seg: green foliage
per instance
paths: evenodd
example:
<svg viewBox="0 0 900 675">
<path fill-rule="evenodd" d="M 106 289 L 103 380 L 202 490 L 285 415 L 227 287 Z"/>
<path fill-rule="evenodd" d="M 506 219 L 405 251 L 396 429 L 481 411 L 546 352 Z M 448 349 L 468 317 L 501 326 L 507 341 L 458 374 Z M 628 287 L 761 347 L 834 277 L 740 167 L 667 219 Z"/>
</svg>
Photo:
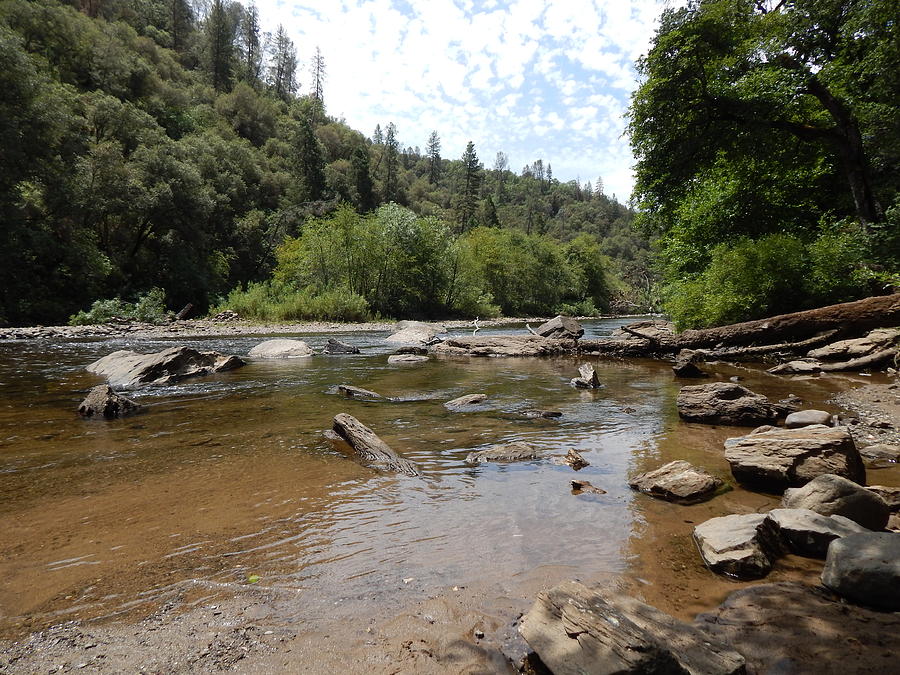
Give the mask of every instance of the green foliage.
<svg viewBox="0 0 900 675">
<path fill-rule="evenodd" d="M 226 299 L 210 312 L 215 313 L 224 309 L 231 309 L 244 318 L 273 322 L 306 320 L 365 321 L 372 318 L 365 299 L 353 292 L 337 289 L 316 294 L 310 289 L 297 290 L 286 284 L 271 281 L 249 284 L 245 290 L 237 289 L 230 292 Z"/>
<path fill-rule="evenodd" d="M 69 318 L 69 325 L 88 325 L 105 323 L 115 319 L 120 319 L 157 324 L 165 323 L 170 319 L 170 313 L 166 311 L 165 300 L 165 291 L 159 288 L 153 288 L 147 293 L 139 297 L 135 303 L 126 302 L 119 298 L 95 301 L 88 311 L 80 311 Z"/>
</svg>

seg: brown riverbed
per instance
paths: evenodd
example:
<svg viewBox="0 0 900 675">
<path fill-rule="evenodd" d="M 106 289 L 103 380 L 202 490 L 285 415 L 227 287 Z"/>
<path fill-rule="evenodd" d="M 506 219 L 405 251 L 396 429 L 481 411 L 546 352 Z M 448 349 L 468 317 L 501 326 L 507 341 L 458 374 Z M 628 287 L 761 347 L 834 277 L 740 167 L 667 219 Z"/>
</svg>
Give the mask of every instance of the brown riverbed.
<svg viewBox="0 0 900 675">
<path fill-rule="evenodd" d="M 693 525 L 713 516 L 772 508 L 779 498 L 735 489 L 703 505 L 676 506 L 633 493 L 625 485 L 628 475 L 684 458 L 730 479 L 721 441 L 746 430 L 685 424 L 678 420 L 673 402 L 679 386 L 666 363 L 594 360 L 605 388 L 591 393 L 567 386 L 578 364 L 570 359 L 484 359 L 431 361 L 418 367 L 388 367 L 382 330 L 341 334 L 364 349 L 363 355 L 252 364 L 221 376 L 135 393 L 146 413 L 116 422 L 81 421 L 73 412 L 82 396 L 97 380 L 82 368 L 97 356 L 125 347 L 148 351 L 176 343 L 156 337 L 8 342 L 0 346 L 0 626 L 5 642 L 0 668 L 20 672 L 79 669 L 162 672 L 214 670 L 337 672 L 503 672 L 525 652 L 515 622 L 541 588 L 572 577 L 621 587 L 686 620 L 718 603 L 739 585 L 711 574 L 702 566 L 689 535 Z M 775 378 L 757 369 L 720 364 L 710 368 L 718 378 L 741 377 L 744 385 L 778 400 L 794 393 L 810 405 L 839 412 L 840 405 L 825 403 L 837 393 L 873 382 L 886 393 L 877 405 L 892 405 L 886 376 L 837 375 L 815 378 Z M 337 411 L 354 414 L 422 468 L 422 479 L 383 475 L 359 464 L 321 436 Z M 592 463 L 577 475 L 608 491 L 604 496 L 574 496 L 567 487 L 573 470 L 549 461 L 469 467 L 462 461 L 469 450 L 512 439 L 534 442 L 560 455 L 573 446 Z M 187 340 L 189 344 L 244 354 L 261 338 L 233 335 Z M 788 557 L 769 578 L 816 580 L 821 563 Z M 388 403 L 345 401 L 333 389 L 345 381 L 401 400 Z M 448 413 L 440 403 L 465 393 L 488 393 L 487 403 L 464 413 Z M 524 420 L 522 410 L 536 407 L 560 409 L 560 420 Z M 872 483 L 900 485 L 900 471 L 889 467 L 870 474 Z M 607 334 L 616 321 L 590 323 L 591 334 Z M 311 334 L 307 341 L 318 347 L 327 337 Z"/>
</svg>

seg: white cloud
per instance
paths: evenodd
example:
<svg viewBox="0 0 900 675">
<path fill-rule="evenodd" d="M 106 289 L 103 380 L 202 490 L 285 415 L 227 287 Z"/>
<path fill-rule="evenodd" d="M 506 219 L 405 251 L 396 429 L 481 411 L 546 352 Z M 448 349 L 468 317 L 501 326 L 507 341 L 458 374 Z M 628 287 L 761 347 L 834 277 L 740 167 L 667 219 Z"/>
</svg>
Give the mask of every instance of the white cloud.
<svg viewBox="0 0 900 675">
<path fill-rule="evenodd" d="M 515 170 L 539 158 L 552 163 L 556 178 L 590 180 L 601 174 L 609 192 L 624 200 L 631 191 L 633 159 L 623 136 L 628 95 L 636 83 L 633 60 L 647 50 L 664 3 L 660 0 L 489 0 L 476 5 L 469 0 L 345 0 L 326 2 L 307 0 L 257 0 L 264 29 L 273 31 L 281 22 L 296 44 L 302 67 L 298 73 L 303 92 L 309 89 L 308 59 L 319 45 L 327 66 L 325 100 L 328 111 L 369 136 L 377 123 L 395 122 L 402 144 L 423 147 L 431 130 L 438 130 L 446 157 L 460 157 L 470 138 L 488 167 L 499 149 L 507 153 Z"/>
</svg>

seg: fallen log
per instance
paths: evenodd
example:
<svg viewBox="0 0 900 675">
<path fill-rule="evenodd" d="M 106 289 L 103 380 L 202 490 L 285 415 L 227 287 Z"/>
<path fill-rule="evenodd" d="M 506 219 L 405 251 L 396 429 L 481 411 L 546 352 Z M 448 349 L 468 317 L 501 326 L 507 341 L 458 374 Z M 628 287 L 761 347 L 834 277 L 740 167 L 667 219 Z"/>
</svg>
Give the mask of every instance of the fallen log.
<svg viewBox="0 0 900 675">
<path fill-rule="evenodd" d="M 398 455 L 379 437 L 369 428 L 351 415 L 344 413 L 340 413 L 333 418 L 333 430 L 350 445 L 359 457 L 368 462 L 378 465 L 383 468 L 412 476 L 419 476 L 420 472 L 414 463 Z"/>
<path fill-rule="evenodd" d="M 669 351 L 685 348 L 697 349 L 772 344 L 774 340 L 796 342 L 826 331 L 837 331 L 836 335 L 861 334 L 872 329 L 900 325 L 900 292 L 886 296 L 875 296 L 856 301 L 776 316 L 770 318 L 706 329 L 684 331 L 669 338 L 661 337 L 659 341 L 660 348 Z"/>
</svg>

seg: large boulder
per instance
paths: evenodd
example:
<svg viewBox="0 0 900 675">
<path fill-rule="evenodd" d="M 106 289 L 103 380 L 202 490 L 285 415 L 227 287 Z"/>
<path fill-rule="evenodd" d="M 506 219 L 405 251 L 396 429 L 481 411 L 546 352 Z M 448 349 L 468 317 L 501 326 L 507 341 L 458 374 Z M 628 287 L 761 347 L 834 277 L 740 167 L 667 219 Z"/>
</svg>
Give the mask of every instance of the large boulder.
<svg viewBox="0 0 900 675">
<path fill-rule="evenodd" d="M 744 673 L 744 660 L 742 656 L 714 640 L 704 633 L 652 607 L 620 593 L 592 590 L 574 580 L 541 592 L 519 627 L 519 631 L 547 668 L 556 675 L 619 675 L 652 673 L 660 675 L 681 675 L 689 673 L 711 675 Z"/>
<path fill-rule="evenodd" d="M 897 655 L 900 651 L 900 614 L 879 612 L 835 601 L 826 590 L 791 582 L 754 584 L 733 592 L 718 608 L 696 617 L 693 623 L 712 639 L 725 644 L 745 657 L 748 673 L 775 675 L 799 675 L 805 673 L 820 675 L 856 675 L 897 672 Z"/>
<path fill-rule="evenodd" d="M 446 328 L 444 326 L 415 321 L 402 321 L 397 323 L 392 334 L 386 338 L 386 342 L 397 344 L 426 345 L 434 342 L 438 340 L 438 334 L 446 332 Z"/>
<path fill-rule="evenodd" d="M 785 406 L 771 402 L 764 396 L 757 394 L 742 386 L 731 382 L 715 382 L 706 384 L 685 386 L 679 392 L 676 402 L 679 414 L 685 421 L 746 426 L 775 423 L 786 411 Z"/>
<path fill-rule="evenodd" d="M 741 579 L 751 579 L 760 578 L 768 574 L 775 559 L 780 555 L 782 548 L 780 541 L 771 523 L 765 514 L 754 514 L 731 515 L 713 518 L 695 527 L 693 533 L 703 559 L 706 564 L 712 571 Z"/>
<path fill-rule="evenodd" d="M 147 384 L 164 385 L 171 384 L 187 378 L 226 371 L 246 365 L 241 358 L 212 351 L 203 352 L 187 347 L 174 347 L 155 353 L 143 354 L 127 350 L 119 350 L 101 358 L 87 366 L 88 371 L 105 377 L 111 386 L 122 388 L 132 388 Z"/>
<path fill-rule="evenodd" d="M 540 325 L 535 331 L 537 335 L 548 338 L 559 339 L 577 340 L 584 335 L 584 329 L 574 318 L 559 315 L 554 318 Z"/>
<path fill-rule="evenodd" d="M 251 358 L 268 359 L 303 358 L 313 356 L 313 351 L 306 342 L 299 340 L 280 338 L 263 341 L 254 347 L 247 353 Z"/>
<path fill-rule="evenodd" d="M 810 351 L 807 355 L 811 358 L 823 361 L 846 361 L 871 355 L 894 345 L 900 337 L 900 329 L 892 328 L 888 329 L 877 329 L 872 331 L 865 337 L 840 341 Z"/>
<path fill-rule="evenodd" d="M 874 533 L 870 532 L 846 537 L 836 540 L 830 545 L 822 575 L 823 584 L 845 597 L 860 604 L 890 611 L 900 611 L 900 533 Z"/>
<path fill-rule="evenodd" d="M 890 513 L 889 505 L 878 495 L 853 481 L 838 475 L 826 474 L 815 478 L 799 488 L 786 490 L 782 500 L 782 507 L 793 509 L 808 509 L 827 516 L 834 515 L 841 515 L 871 530 L 882 530 L 887 523 Z"/>
<path fill-rule="evenodd" d="M 723 481 L 698 468 L 683 460 L 677 460 L 664 465 L 654 470 L 639 475 L 629 482 L 630 487 L 663 500 L 682 503 L 696 503 L 708 499 L 723 485 Z"/>
<path fill-rule="evenodd" d="M 792 429 L 815 425 L 829 425 L 831 421 L 831 414 L 825 411 L 810 409 L 795 412 L 788 415 L 785 419 L 785 428 Z"/>
<path fill-rule="evenodd" d="M 759 486 L 778 493 L 790 486 L 800 486 L 823 474 L 836 474 L 861 483 L 865 483 L 865 469 L 852 437 L 845 427 L 810 426 L 797 429 L 776 429 L 725 440 L 725 459 L 729 462 L 733 474 L 738 481 Z"/>
<path fill-rule="evenodd" d="M 92 388 L 78 409 L 80 416 L 88 418 L 100 418 L 111 419 L 135 413 L 140 409 L 140 405 L 114 392 L 110 386 L 104 384 Z"/>
<path fill-rule="evenodd" d="M 840 515 L 825 516 L 808 509 L 796 508 L 770 510 L 767 516 L 781 540 L 791 552 L 808 557 L 825 558 L 829 545 L 834 539 L 868 531 L 853 521 Z"/>
</svg>

